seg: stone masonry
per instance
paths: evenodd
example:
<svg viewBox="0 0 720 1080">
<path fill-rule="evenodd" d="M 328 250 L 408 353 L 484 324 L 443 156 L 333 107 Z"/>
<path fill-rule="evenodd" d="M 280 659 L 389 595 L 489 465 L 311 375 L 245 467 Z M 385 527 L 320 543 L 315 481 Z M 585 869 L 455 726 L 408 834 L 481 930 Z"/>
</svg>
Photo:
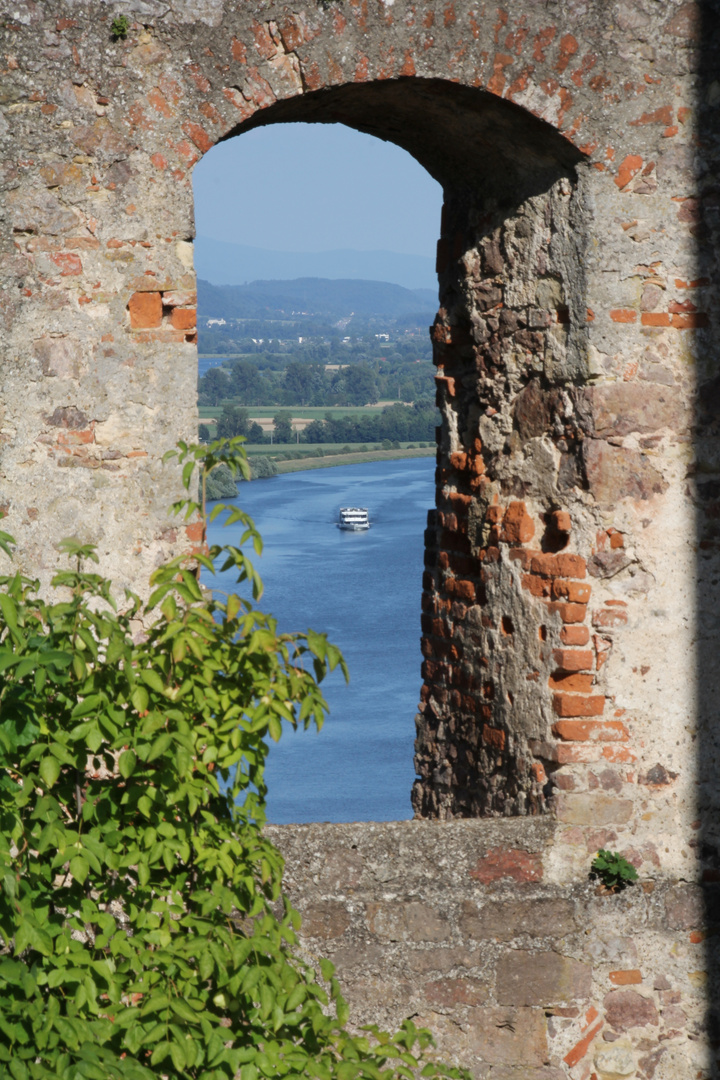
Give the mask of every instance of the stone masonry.
<svg viewBox="0 0 720 1080">
<path fill-rule="evenodd" d="M 720 879 L 717 702 L 720 698 L 720 479 L 717 257 L 720 226 L 720 7 L 716 0 L 520 0 L 504 6 L 479 0 L 126 0 L 2 0 L 0 299 L 3 316 L 0 503 L 18 543 L 17 566 L 47 584 L 58 562 L 57 541 L 70 533 L 97 544 L 102 567 L 118 585 L 142 589 L 158 562 L 202 544 L 202 526 L 167 517 L 180 477 L 161 457 L 180 438 L 193 439 L 197 423 L 192 168 L 217 142 L 261 124 L 295 120 L 346 124 L 403 146 L 443 185 L 445 202 L 438 246 L 439 308 L 432 331 L 439 408 L 437 502 L 428 520 L 422 606 L 423 670 L 413 804 L 418 824 L 362 827 L 356 839 L 362 906 L 317 887 L 308 866 L 345 859 L 351 828 L 282 833 L 300 906 L 341 903 L 347 980 L 361 1019 L 386 1007 L 434 1016 L 446 1046 L 492 1080 L 709 1077 L 717 1038 L 715 975 L 701 902 Z M 588 863 L 599 846 L 622 850 L 637 866 L 644 886 L 621 898 L 595 897 L 587 883 Z M 379 844 L 386 864 L 401 850 L 407 888 L 368 869 L 366 845 Z M 436 939 L 451 951 L 420 982 L 417 954 Z M 113 40 L 109 24 L 119 14 L 131 21 L 127 39 Z M 513 1041 L 516 1008 L 528 1036 Z M 617 945 L 594 948 L 616 926 Z"/>
</svg>

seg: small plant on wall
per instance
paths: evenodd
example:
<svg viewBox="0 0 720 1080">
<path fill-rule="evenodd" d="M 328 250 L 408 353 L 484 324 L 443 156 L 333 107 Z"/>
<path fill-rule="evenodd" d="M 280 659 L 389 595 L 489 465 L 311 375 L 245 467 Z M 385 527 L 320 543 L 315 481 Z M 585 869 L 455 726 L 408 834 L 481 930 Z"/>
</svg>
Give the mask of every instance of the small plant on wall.
<svg viewBox="0 0 720 1080">
<path fill-rule="evenodd" d="M 111 24 L 111 35 L 114 40 L 124 40 L 127 36 L 130 26 L 129 19 L 124 14 L 115 18 Z"/>
<path fill-rule="evenodd" d="M 591 864 L 590 879 L 599 880 L 608 892 L 617 893 L 634 883 L 638 877 L 635 867 L 619 853 L 600 849 Z"/>
</svg>

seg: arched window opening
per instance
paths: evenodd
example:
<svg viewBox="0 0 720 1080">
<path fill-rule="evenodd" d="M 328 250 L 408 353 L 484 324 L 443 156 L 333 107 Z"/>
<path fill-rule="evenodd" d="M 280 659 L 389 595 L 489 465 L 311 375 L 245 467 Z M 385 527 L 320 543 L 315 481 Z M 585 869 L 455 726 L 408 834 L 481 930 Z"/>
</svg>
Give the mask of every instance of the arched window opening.
<svg viewBox="0 0 720 1080">
<path fill-rule="evenodd" d="M 418 601 L 423 567 L 423 529 L 434 500 L 435 394 L 429 327 L 437 309 L 435 250 L 442 197 L 439 185 L 403 149 L 340 125 L 287 123 L 254 130 L 215 148 L 196 168 L 194 178 L 198 291 L 200 433 L 207 438 L 218 433 L 246 432 L 254 476 L 280 471 L 268 481 L 241 485 L 238 500 L 255 518 L 267 546 L 257 565 L 266 585 L 262 605 L 277 617 L 282 630 L 322 630 L 343 650 L 351 671 L 349 687 L 336 671 L 324 685 L 332 713 L 321 735 L 288 731 L 271 751 L 268 767 L 270 821 L 395 820 L 412 817 L 413 751 L 420 668 Z M 370 530 L 353 533 L 336 527 L 340 505 L 359 504 L 369 509 Z"/>
<path fill-rule="evenodd" d="M 345 125 L 405 148 L 443 188 L 443 208 L 437 257 L 440 303 L 431 332 L 437 403 L 441 417 L 434 511 L 429 514 L 425 540 L 422 606 L 422 682 L 415 748 L 412 803 L 415 816 L 442 818 L 546 813 L 556 761 L 548 750 L 547 732 L 552 720 L 555 647 L 561 643 L 557 626 L 541 648 L 536 606 L 525 595 L 526 585 L 503 543 L 522 561 L 534 543 L 549 552 L 554 515 L 584 483 L 582 436 L 568 421 L 566 389 L 590 379 L 585 288 L 589 215 L 582 172 L 575 169 L 584 157 L 558 130 L 507 100 L 449 81 L 411 77 L 339 86 L 289 97 L 260 108 L 224 137 L 286 121 Z"/>
</svg>

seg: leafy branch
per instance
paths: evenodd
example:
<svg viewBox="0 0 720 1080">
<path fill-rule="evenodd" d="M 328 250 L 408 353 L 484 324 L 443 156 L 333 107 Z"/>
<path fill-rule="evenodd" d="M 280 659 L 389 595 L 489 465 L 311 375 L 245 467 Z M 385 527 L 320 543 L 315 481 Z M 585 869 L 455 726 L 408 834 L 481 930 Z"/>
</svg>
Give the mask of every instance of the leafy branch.
<svg viewBox="0 0 720 1080">
<path fill-rule="evenodd" d="M 242 546 L 262 547 L 254 522 L 235 506 L 213 507 L 228 524 L 243 524 L 242 540 L 171 561 L 153 574 L 149 603 L 128 592 L 119 611 L 108 579 L 85 568 L 97 558 L 93 549 L 71 539 L 60 545 L 72 563 L 52 581 L 61 598 L 43 598 L 37 582 L 16 572 L 0 576 L 0 1080 L 74 1080 L 79 1077 L 101 1080 L 224 1080 L 292 1077 L 310 1080 L 393 1080 L 463 1074 L 432 1062 L 430 1035 L 407 1022 L 396 1033 L 348 1033 L 348 1011 L 330 962 L 322 961 L 315 972 L 294 951 L 300 919 L 281 892 L 283 857 L 264 835 L 267 740 L 280 738 L 284 725 L 321 727 L 328 709 L 319 683 L 336 666 L 347 673 L 342 655 L 321 633 L 279 634 L 274 620 L 241 594 L 218 599 L 199 586 L 196 567 L 231 569 L 258 597 L 262 584 Z M 238 441 L 201 448 L 181 444 L 177 451 L 188 496 L 175 506 L 176 513 L 204 515 L 204 500 L 191 498 L 200 477 L 221 461 L 244 475 L 248 464 Z M 135 641 L 131 623 L 145 619 L 147 634 Z M 0 546 L 9 556 L 13 539 L 3 532 Z"/>
</svg>

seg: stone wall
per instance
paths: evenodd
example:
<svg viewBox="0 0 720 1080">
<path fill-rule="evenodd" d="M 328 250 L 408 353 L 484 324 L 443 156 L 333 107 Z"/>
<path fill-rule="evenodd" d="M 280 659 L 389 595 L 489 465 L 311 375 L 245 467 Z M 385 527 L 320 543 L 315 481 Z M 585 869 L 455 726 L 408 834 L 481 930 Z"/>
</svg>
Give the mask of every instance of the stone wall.
<svg viewBox="0 0 720 1080">
<path fill-rule="evenodd" d="M 442 421 L 438 434 L 437 500 L 428 527 L 423 587 L 423 676 L 416 756 L 415 812 L 421 817 L 447 819 L 445 837 L 476 835 L 457 818 L 483 816 L 531 819 L 519 836 L 543 836 L 543 881 L 464 884 L 450 904 L 478 902 L 480 888 L 517 891 L 513 904 L 573 904 L 568 947 L 549 936 L 540 951 L 566 958 L 557 970 L 579 973 L 595 931 L 583 918 L 625 926 L 642 959 L 618 954 L 571 985 L 581 1011 L 548 1022 L 553 1069 L 585 1034 L 586 1009 L 598 1010 L 611 993 L 610 973 L 640 970 L 643 982 L 609 1000 L 635 1002 L 640 1010 L 677 1006 L 662 994 L 681 994 L 689 1022 L 699 1019 L 696 995 L 708 968 L 677 956 L 696 946 L 661 913 L 673 910 L 675 883 L 720 880 L 717 700 L 720 700 L 720 455 L 718 453 L 719 7 L 716 0 L 517 0 L 512 6 L 474 0 L 3 0 L 0 185 L 0 309 L 3 317 L 0 502 L 18 542 L 16 566 L 48 583 L 59 560 L 57 541 L 70 533 L 97 544 L 102 569 L 123 586 L 146 589 L 148 573 L 162 560 L 203 542 L 200 523 L 168 519 L 180 476 L 161 457 L 197 429 L 192 168 L 218 141 L 274 121 L 341 122 L 404 146 L 443 186 L 446 197 L 438 247 L 440 307 L 432 329 Z M 533 935 L 497 945 L 497 967 L 473 969 L 459 1009 L 508 1009 L 504 964 L 532 964 Z M 655 888 L 616 901 L 588 893 L 587 867 L 600 846 L 622 849 Z M 525 1007 L 540 1047 L 547 983 Z M 453 906 L 451 942 L 476 923 Z M 112 40 L 110 20 L 118 13 L 130 17 L 127 39 Z M 657 1076 L 684 1076 L 667 1045 Z M 644 1033 L 633 1044 L 638 1061 L 661 1044 Z M 367 880 L 368 903 L 385 904 L 383 882 Z M 461 967 L 432 970 L 432 981 L 460 978 Z M 435 888 L 431 858 L 416 897 Z M 682 985 L 661 965 L 660 954 L 684 971 Z M 330 829 L 319 848 L 329 854 L 338 834 Z"/>
<path fill-rule="evenodd" d="M 353 0 L 231 4 L 216 0 L 127 0 L 128 38 L 111 40 L 112 5 L 17 0 L 3 8 L 3 214 L 0 235 L 0 293 L 5 321 L 0 502 L 19 544 L 17 564 L 47 583 L 58 560 L 56 541 L 71 532 L 97 544 L 102 566 L 119 584 L 142 588 L 155 564 L 202 541 L 200 526 L 167 519 L 179 474 L 160 460 L 178 437 L 192 438 L 195 427 L 195 279 L 192 267 L 192 167 L 216 142 L 260 124 L 288 121 L 342 122 L 404 146 L 444 185 L 445 205 L 438 249 L 440 307 L 433 331 L 440 408 L 437 503 L 428 528 L 423 620 L 424 682 L 419 720 L 414 805 L 419 816 L 556 814 L 576 839 L 579 864 L 589 830 L 606 829 L 641 865 L 696 876 L 697 750 L 708 769 L 703 799 L 714 800 L 717 609 L 718 605 L 715 268 L 717 231 L 717 6 L 596 0 L 483 8 L 472 2 Z M 720 869 L 715 840 L 703 844 L 712 869 Z"/>
<path fill-rule="evenodd" d="M 632 1080 L 699 1080 L 714 1075 L 714 1053 L 708 1046 L 707 979 L 718 959 L 709 953 L 718 919 L 716 888 L 648 877 L 620 895 L 606 895 L 585 877 L 559 881 L 553 869 L 557 827 L 547 818 L 519 821 L 468 821 L 273 827 L 267 830 L 286 856 L 286 886 L 293 904 L 303 913 L 303 948 L 311 963 L 325 955 L 334 961 L 355 1022 L 392 1026 L 409 1016 L 434 1030 L 441 1054 L 468 1067 L 482 1080 Z"/>
</svg>

